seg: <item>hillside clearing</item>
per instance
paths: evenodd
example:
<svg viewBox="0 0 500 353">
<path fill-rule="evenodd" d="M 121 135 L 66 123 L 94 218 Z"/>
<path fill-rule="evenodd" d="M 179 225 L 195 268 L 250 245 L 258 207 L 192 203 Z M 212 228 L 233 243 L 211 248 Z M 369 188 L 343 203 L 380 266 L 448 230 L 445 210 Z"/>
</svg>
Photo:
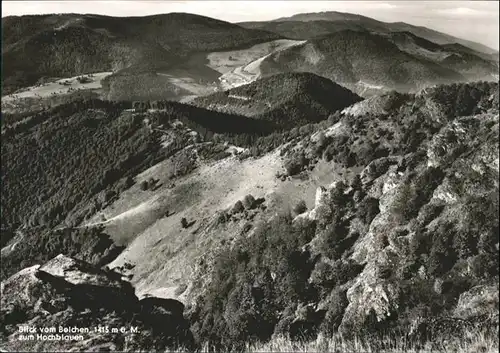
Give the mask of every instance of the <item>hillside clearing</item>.
<svg viewBox="0 0 500 353">
<path fill-rule="evenodd" d="M 252 82 L 259 78 L 261 74 L 260 66 L 266 57 L 270 55 L 295 46 L 305 43 L 305 41 L 289 40 L 278 40 L 259 44 L 247 49 L 224 52 L 215 52 L 208 55 L 209 64 L 207 66 L 223 74 L 219 79 L 221 85 L 223 89 L 228 89 Z"/>
<path fill-rule="evenodd" d="M 101 80 L 113 73 L 111 72 L 98 72 L 100 73 L 85 74 L 67 78 L 63 78 L 40 85 L 32 86 L 7 96 L 1 98 L 3 102 L 14 101 L 18 99 L 29 98 L 46 98 L 56 94 L 64 94 L 76 90 L 81 90 L 98 89 L 102 87 Z M 88 77 L 89 81 L 87 82 L 79 82 L 77 78 L 82 76 Z"/>
</svg>

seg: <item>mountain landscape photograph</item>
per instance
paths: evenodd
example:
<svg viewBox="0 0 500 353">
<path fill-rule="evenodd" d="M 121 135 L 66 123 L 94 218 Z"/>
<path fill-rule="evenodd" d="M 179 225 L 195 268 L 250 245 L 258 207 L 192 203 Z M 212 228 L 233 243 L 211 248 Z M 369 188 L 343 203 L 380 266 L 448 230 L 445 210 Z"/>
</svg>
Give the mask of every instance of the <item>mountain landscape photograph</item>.
<svg viewBox="0 0 500 353">
<path fill-rule="evenodd" d="M 0 352 L 9 352 L 387 352 L 498 352 L 499 344 L 499 2 L 489 1 L 88 1 L 2 1 L 1 114 Z"/>
</svg>

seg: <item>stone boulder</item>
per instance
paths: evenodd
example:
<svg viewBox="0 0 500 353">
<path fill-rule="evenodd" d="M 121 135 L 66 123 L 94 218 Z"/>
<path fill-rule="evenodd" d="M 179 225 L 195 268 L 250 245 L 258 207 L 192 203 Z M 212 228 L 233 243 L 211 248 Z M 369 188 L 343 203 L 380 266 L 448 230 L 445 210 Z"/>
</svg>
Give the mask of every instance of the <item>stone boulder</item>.
<svg viewBox="0 0 500 353">
<path fill-rule="evenodd" d="M 99 351 L 110 349 L 118 351 L 155 350 L 155 351 L 183 347 L 190 350 L 194 349 L 194 341 L 187 321 L 183 317 L 184 305 L 176 300 L 150 297 L 139 301 L 131 284 L 121 279 L 121 275 L 111 270 L 103 270 L 85 262 L 62 255 L 59 255 L 41 266 L 37 265 L 18 272 L 1 283 L 0 324 L 4 329 L 0 333 L 0 350 L 13 351 Z M 74 335 L 81 335 L 81 339 L 40 339 L 35 335 L 41 333 L 39 329 L 52 327 L 57 331 L 49 333 L 62 335 L 67 333 L 59 332 L 59 327 L 85 329 L 85 332 L 69 333 Z M 19 327 L 33 327 L 36 331 L 33 339 L 23 341 Z"/>
</svg>

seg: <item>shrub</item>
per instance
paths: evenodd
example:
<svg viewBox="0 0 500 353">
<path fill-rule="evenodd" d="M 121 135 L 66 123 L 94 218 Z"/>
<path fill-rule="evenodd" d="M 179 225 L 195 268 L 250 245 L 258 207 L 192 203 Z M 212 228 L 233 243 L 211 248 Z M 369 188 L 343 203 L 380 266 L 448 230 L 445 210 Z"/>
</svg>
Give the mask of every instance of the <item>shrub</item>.
<svg viewBox="0 0 500 353">
<path fill-rule="evenodd" d="M 316 144 L 314 148 L 314 154 L 319 158 L 321 157 L 326 146 L 328 146 L 330 142 L 330 139 L 326 137 L 323 131 L 320 131 L 317 138 Z"/>
<path fill-rule="evenodd" d="M 415 210 L 410 208 L 411 202 L 414 196 L 414 190 L 413 186 L 409 183 L 405 183 L 399 187 L 398 192 L 396 196 L 392 205 L 392 210 L 397 217 L 398 217 L 400 221 L 408 221 Z"/>
<path fill-rule="evenodd" d="M 391 277 L 393 273 L 392 267 L 391 269 L 390 266 L 386 265 L 383 265 L 377 268 L 377 277 L 381 279 L 387 279 Z"/>
<path fill-rule="evenodd" d="M 295 215 L 297 215 L 301 214 L 307 211 L 307 206 L 304 200 L 301 200 L 294 206 L 293 211 Z"/>
<path fill-rule="evenodd" d="M 140 184 L 140 186 L 141 190 L 145 191 L 148 190 L 149 186 L 148 181 L 142 181 Z"/>
<path fill-rule="evenodd" d="M 455 233 L 453 240 L 453 246 L 459 258 L 465 259 L 477 253 L 477 245 L 478 241 L 477 236 L 466 230 L 460 230 Z"/>
<path fill-rule="evenodd" d="M 474 276 L 479 279 L 490 279 L 498 277 L 499 260 L 498 255 L 488 254 L 480 254 L 470 258 L 469 263 L 471 271 Z"/>
<path fill-rule="evenodd" d="M 337 278 L 332 265 L 327 262 L 319 260 L 316 264 L 314 269 L 311 275 L 311 282 L 319 289 L 320 295 L 324 295 L 324 294 L 329 292 L 336 286 L 336 282 Z"/>
<path fill-rule="evenodd" d="M 419 223 L 422 227 L 427 225 L 432 221 L 438 217 L 444 209 L 444 205 L 439 205 L 432 203 L 428 203 L 421 208 L 419 213 L 418 218 Z"/>
<path fill-rule="evenodd" d="M 483 233 L 480 237 L 478 243 L 478 249 L 481 253 L 494 254 L 498 254 L 499 234 L 499 225 L 495 225 L 491 231 Z"/>
<path fill-rule="evenodd" d="M 221 224 L 226 223 L 229 219 L 230 218 L 229 214 L 225 211 L 220 211 L 217 216 L 217 224 Z"/>
<path fill-rule="evenodd" d="M 91 79 L 89 77 L 83 76 L 79 76 L 78 78 L 77 76 L 77 81 L 82 84 L 91 82 Z"/>
<path fill-rule="evenodd" d="M 194 169 L 195 165 L 193 161 L 193 155 L 192 151 L 183 150 L 177 154 L 173 157 L 172 156 L 173 172 L 172 177 L 180 177 L 186 175 Z"/>
<path fill-rule="evenodd" d="M 403 264 L 398 268 L 396 273 L 398 277 L 404 280 L 408 280 L 416 276 L 418 270 L 419 264 L 418 262 L 413 261 L 410 259 L 406 260 L 408 261 L 403 262 Z"/>
<path fill-rule="evenodd" d="M 347 197 L 345 194 L 346 188 L 347 190 L 347 185 L 341 180 L 340 179 L 330 191 L 330 195 L 331 201 L 333 205 L 342 207 L 346 205 L 347 201 Z"/>
<path fill-rule="evenodd" d="M 337 285 L 341 285 L 355 278 L 363 270 L 364 266 L 358 263 L 351 259 L 344 260 L 339 260 L 335 262 L 334 266 L 335 280 Z"/>
<path fill-rule="evenodd" d="M 181 224 L 182 228 L 187 228 L 189 224 L 188 225 L 187 219 L 183 217 L 181 220 Z"/>
<path fill-rule="evenodd" d="M 132 186 L 133 186 L 135 182 L 134 181 L 133 177 L 129 176 L 127 176 L 124 182 L 123 189 L 124 190 L 128 189 Z"/>
<path fill-rule="evenodd" d="M 357 174 L 353 179 L 350 186 L 355 191 L 361 191 L 363 187 L 363 182 L 362 184 L 361 178 L 359 174 Z"/>
</svg>

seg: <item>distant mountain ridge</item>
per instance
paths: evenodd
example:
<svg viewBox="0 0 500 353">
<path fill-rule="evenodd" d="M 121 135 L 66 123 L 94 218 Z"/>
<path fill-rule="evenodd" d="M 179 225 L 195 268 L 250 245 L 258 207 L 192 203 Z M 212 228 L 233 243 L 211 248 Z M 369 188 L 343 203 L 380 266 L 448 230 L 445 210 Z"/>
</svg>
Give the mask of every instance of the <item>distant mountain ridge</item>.
<svg viewBox="0 0 500 353">
<path fill-rule="evenodd" d="M 308 13 L 297 14 L 290 17 L 283 17 L 272 21 L 252 22 L 244 22 L 239 24 L 248 28 L 271 30 L 286 36 L 293 36 L 290 27 L 285 26 L 287 22 L 292 22 L 294 26 L 299 22 L 306 23 L 303 27 L 307 27 L 307 22 L 311 26 L 316 26 L 318 21 L 321 26 L 321 21 L 339 24 L 342 29 L 351 28 L 357 24 L 368 30 L 375 31 L 393 32 L 408 31 L 418 36 L 442 45 L 456 43 L 463 45 L 477 51 L 489 54 L 494 54 L 499 52 L 482 44 L 466 40 L 444 33 L 421 26 L 417 26 L 402 22 L 387 23 L 370 18 L 362 15 L 332 11 L 327 12 Z M 305 39 L 302 37 L 296 39 Z"/>
<path fill-rule="evenodd" d="M 234 24 L 202 16 L 182 13 L 168 13 L 170 14 L 126 18 L 92 15 L 71 14 L 12 17 L 2 18 L 2 57 L 3 65 L 2 80 L 4 92 L 10 92 L 17 88 L 34 84 L 42 77 L 66 77 L 91 72 L 116 71 L 137 66 L 141 68 L 166 68 L 181 64 L 188 53 L 231 49 L 239 47 L 247 47 L 254 44 L 280 38 L 280 35 L 260 30 L 249 30 Z"/>
</svg>

